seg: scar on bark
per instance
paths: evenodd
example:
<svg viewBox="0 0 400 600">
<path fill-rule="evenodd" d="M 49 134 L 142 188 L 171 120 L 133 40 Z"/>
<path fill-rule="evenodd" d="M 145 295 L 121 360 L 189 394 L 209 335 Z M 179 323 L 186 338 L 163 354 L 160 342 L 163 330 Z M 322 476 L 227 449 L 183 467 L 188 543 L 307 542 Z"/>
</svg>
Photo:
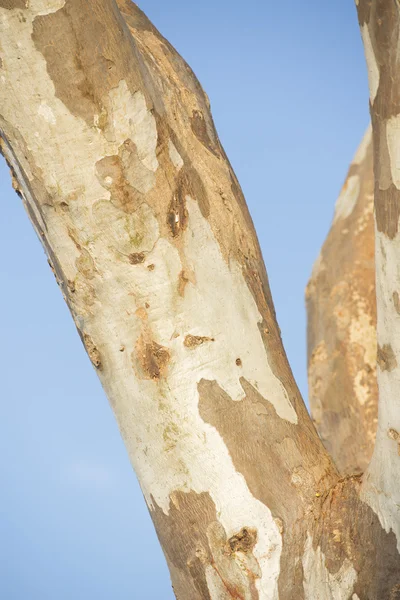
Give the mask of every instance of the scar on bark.
<svg viewBox="0 0 400 600">
<path fill-rule="evenodd" d="M 165 374 L 170 358 L 170 353 L 167 348 L 153 341 L 148 342 L 140 335 L 136 348 L 136 353 L 133 353 L 132 359 L 134 363 L 138 358 L 144 377 L 147 379 L 158 380 Z"/>
<path fill-rule="evenodd" d="M 400 435 L 397 430 L 391 428 L 391 429 L 388 430 L 387 434 L 389 438 L 397 442 L 397 448 L 399 456 L 400 454 Z"/>
<path fill-rule="evenodd" d="M 139 252 L 141 253 L 133 253 L 129 255 L 129 262 L 133 265 L 135 265 L 143 263 L 145 259 L 145 253 L 143 252 Z"/>
<path fill-rule="evenodd" d="M 232 552 L 251 552 L 256 544 L 257 542 L 257 530 L 250 528 L 246 528 L 244 527 L 235 535 L 228 539 L 228 545 Z"/>
<path fill-rule="evenodd" d="M 391 372 L 393 370 L 397 367 L 397 361 L 394 353 L 392 348 L 390 344 L 384 344 L 382 347 L 378 345 L 377 358 L 377 362 L 379 366 L 382 371 L 387 371 Z"/>
<path fill-rule="evenodd" d="M 88 334 L 84 333 L 82 337 L 83 342 L 89 357 L 92 363 L 96 369 L 101 370 L 102 366 L 102 362 L 100 353 L 92 339 Z"/>
<path fill-rule="evenodd" d="M 210 337 L 204 336 L 196 336 L 189 334 L 185 336 L 184 342 L 184 346 L 188 348 L 193 348 L 201 345 L 206 342 L 210 342 L 215 341 L 215 339 Z"/>
</svg>

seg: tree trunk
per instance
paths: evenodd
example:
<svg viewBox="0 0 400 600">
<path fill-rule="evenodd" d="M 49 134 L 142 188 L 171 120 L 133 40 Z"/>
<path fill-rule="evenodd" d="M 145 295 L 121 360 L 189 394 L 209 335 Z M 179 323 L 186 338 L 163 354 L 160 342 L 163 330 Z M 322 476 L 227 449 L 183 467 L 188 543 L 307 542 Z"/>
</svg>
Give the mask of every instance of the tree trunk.
<svg viewBox="0 0 400 600">
<path fill-rule="evenodd" d="M 176 597 L 180 600 L 226 600 L 390 598 L 400 589 L 400 558 L 393 532 L 387 533 L 371 506 L 359 499 L 360 477 L 339 478 L 335 466 L 318 437 L 298 391 L 283 349 L 260 249 L 241 190 L 215 132 L 207 98 L 189 67 L 130 0 L 0 0 L 0 131 L 2 151 L 12 169 L 15 185 L 30 215 L 89 356 L 110 401 L 168 561 Z"/>
</svg>

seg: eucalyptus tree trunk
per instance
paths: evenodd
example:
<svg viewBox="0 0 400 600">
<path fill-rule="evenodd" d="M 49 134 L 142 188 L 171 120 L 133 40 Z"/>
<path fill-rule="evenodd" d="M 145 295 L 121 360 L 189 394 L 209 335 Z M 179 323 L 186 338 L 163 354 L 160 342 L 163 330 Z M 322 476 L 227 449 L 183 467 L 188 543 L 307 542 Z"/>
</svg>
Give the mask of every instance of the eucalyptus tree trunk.
<svg viewBox="0 0 400 600">
<path fill-rule="evenodd" d="M 293 378 L 282 344 L 260 249 L 240 187 L 215 132 L 207 97 L 187 64 L 130 0 L 0 0 L 0 148 L 11 168 L 13 179 L 43 246 L 90 359 L 99 376 L 112 407 L 168 562 L 176 597 L 180 600 L 290 600 L 396 598 L 400 592 L 400 557 L 397 544 L 399 523 L 388 495 L 382 501 L 373 476 L 382 453 L 377 453 L 368 486 L 358 475 L 342 478 L 315 430 Z M 378 354 L 378 363 L 387 366 L 383 387 L 385 404 L 395 367 L 385 341 Z M 394 462 L 386 471 L 393 495 L 397 429 L 395 422 L 384 442 Z"/>
</svg>

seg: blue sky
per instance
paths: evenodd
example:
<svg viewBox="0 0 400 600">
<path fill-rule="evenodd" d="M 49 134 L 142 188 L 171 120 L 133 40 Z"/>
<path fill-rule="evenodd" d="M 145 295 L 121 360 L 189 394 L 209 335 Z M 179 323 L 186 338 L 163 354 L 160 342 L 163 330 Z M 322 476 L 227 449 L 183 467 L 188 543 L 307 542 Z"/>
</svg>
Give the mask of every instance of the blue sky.
<svg viewBox="0 0 400 600">
<path fill-rule="evenodd" d="M 128 461 L 108 403 L 87 358 L 45 258 L 18 197 L 13 193 L 4 161 L 0 161 L 0 192 L 2 215 L 0 226 L 1 403 L 0 408 L 0 597 L 5 600 L 173 600 L 168 573 L 139 488 Z M 268 0 L 202 0 L 201 4 L 180 0 L 143 0 L 139 5 L 191 65 L 209 95 L 218 132 L 241 183 L 260 238 L 285 346 L 300 388 L 306 397 L 306 366 L 304 290 L 313 263 L 329 227 L 335 201 L 352 156 L 368 122 L 368 98 L 366 72 L 354 6 L 350 0 L 272 2 Z"/>
</svg>

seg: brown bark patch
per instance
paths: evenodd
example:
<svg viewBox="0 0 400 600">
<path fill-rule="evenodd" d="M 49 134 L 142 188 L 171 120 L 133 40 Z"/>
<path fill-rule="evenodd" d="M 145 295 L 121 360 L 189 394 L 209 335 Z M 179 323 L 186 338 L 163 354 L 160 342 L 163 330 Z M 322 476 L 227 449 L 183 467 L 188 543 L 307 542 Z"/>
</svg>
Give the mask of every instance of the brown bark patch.
<svg viewBox="0 0 400 600">
<path fill-rule="evenodd" d="M 143 263 L 145 259 L 145 253 L 143 252 L 139 252 L 141 253 L 131 253 L 128 258 L 130 263 L 133 265 L 135 265 Z"/>
<path fill-rule="evenodd" d="M 393 239 L 396 235 L 398 231 L 400 211 L 400 190 L 397 189 L 393 183 L 385 190 L 380 189 L 377 182 L 375 193 L 375 208 L 376 222 L 378 231 L 386 234 L 389 239 Z"/>
<path fill-rule="evenodd" d="M 151 513 L 161 544 L 164 549 L 171 573 L 174 591 L 178 600 L 211 600 L 205 573 L 206 569 L 215 582 L 215 586 L 221 590 L 221 598 L 239 600 L 258 600 L 258 594 L 255 584 L 256 579 L 261 575 L 259 566 L 252 552 L 257 539 L 257 531 L 248 527 L 244 527 L 228 540 L 224 529 L 218 520 L 215 505 L 208 493 L 182 492 L 175 491 L 171 494 L 170 507 L 167 515 L 153 502 L 154 507 Z"/>
<path fill-rule="evenodd" d="M 153 33 L 160 35 L 154 26 L 145 14 L 139 8 L 139 7 L 130 0 L 117 0 L 117 3 L 120 10 L 124 15 L 131 28 L 137 29 L 143 31 L 150 31 Z"/>
<path fill-rule="evenodd" d="M 100 370 L 102 367 L 102 361 L 100 353 L 93 340 L 88 334 L 84 333 L 82 337 L 83 342 L 85 346 L 87 353 L 92 363 L 96 369 Z"/>
<path fill-rule="evenodd" d="M 395 309 L 398 314 L 400 314 L 400 297 L 398 292 L 394 290 L 393 295 L 393 301 Z"/>
<path fill-rule="evenodd" d="M 390 593 L 390 597 L 389 600 L 400 600 L 400 584 L 398 584 L 393 587 Z"/>
<path fill-rule="evenodd" d="M 184 346 L 188 348 L 194 348 L 199 346 L 207 342 L 211 342 L 215 339 L 210 337 L 204 336 L 196 336 L 189 334 L 185 336 L 184 341 Z"/>
<path fill-rule="evenodd" d="M 192 491 L 188 493 L 174 492 L 171 496 L 169 512 L 168 516 L 157 505 L 153 500 L 154 509 L 150 511 L 160 542 L 170 567 L 173 587 L 178 600 L 211 600 L 205 576 L 205 565 L 211 563 L 212 558 L 206 533 L 209 525 L 217 520 L 215 505 L 208 493 L 197 494 Z"/>
<path fill-rule="evenodd" d="M 192 113 L 191 122 L 191 128 L 193 132 L 199 141 L 211 152 L 216 156 L 219 156 L 219 154 L 216 147 L 211 140 L 210 136 L 208 132 L 207 125 L 206 121 L 202 112 L 198 110 L 194 110 Z"/>
<path fill-rule="evenodd" d="M 324 499 L 321 509 L 321 513 L 314 523 L 313 539 L 314 547 L 320 546 L 325 558 L 325 565 L 331 573 L 337 573 L 345 559 L 349 560 L 357 573 L 357 579 L 353 591 L 362 600 L 373 600 L 390 598 L 392 593 L 400 584 L 400 556 L 397 549 L 397 542 L 395 534 L 391 530 L 388 534 L 382 527 L 377 516 L 369 506 L 360 500 L 359 494 L 361 482 L 359 478 L 348 478 L 340 482 L 332 488 Z"/>
<path fill-rule="evenodd" d="M 18 8 L 19 9 L 26 9 L 28 6 L 28 0 L 0 0 L 0 8 L 4 8 L 10 10 Z"/>
<path fill-rule="evenodd" d="M 170 359 L 170 353 L 168 349 L 159 344 L 154 341 L 149 342 L 144 339 L 143 336 L 140 336 L 136 346 L 136 352 L 133 352 L 132 359 L 135 364 L 136 359 L 138 359 L 144 378 L 148 379 L 157 380 L 165 375 Z"/>
<path fill-rule="evenodd" d="M 186 206 L 186 197 L 189 196 L 194 200 L 198 202 L 202 215 L 206 218 L 209 216 L 210 208 L 208 197 L 202 181 L 198 173 L 194 167 L 189 167 L 185 165 L 179 172 L 177 178 L 175 188 L 171 202 L 168 209 L 167 218 L 167 222 L 173 237 L 177 237 L 187 226 L 188 220 L 188 212 Z"/>
<path fill-rule="evenodd" d="M 184 194 L 181 189 L 177 188 L 176 192 L 173 197 L 169 206 L 167 216 L 167 222 L 173 237 L 177 237 L 180 233 L 186 229 L 188 220 L 188 212 L 186 206 L 186 199 Z"/>
<path fill-rule="evenodd" d="M 184 270 L 182 270 L 179 275 L 178 288 L 178 292 L 181 297 L 185 296 L 184 295 L 186 286 L 189 281 L 189 279 L 186 275 Z"/>
<path fill-rule="evenodd" d="M 397 0 L 375 0 L 371 5 L 368 23 L 368 27 L 374 53 L 379 71 L 379 85 L 372 109 L 373 113 L 385 120 L 400 113 L 400 79 L 398 75 L 400 64 L 399 50 L 400 36 L 400 21 L 399 16 L 400 8 Z"/>
<path fill-rule="evenodd" d="M 229 547 L 232 552 L 238 552 L 236 551 L 247 552 L 252 551 L 254 547 L 257 542 L 257 530 L 250 528 L 242 528 L 239 532 L 230 538 L 229 537 L 228 543 Z"/>
<path fill-rule="evenodd" d="M 101 185 L 110 192 L 111 198 L 111 202 L 115 207 L 120 209 L 127 213 L 132 213 L 137 209 L 143 200 L 144 195 L 136 188 L 131 183 L 132 179 L 130 171 L 139 163 L 135 146 L 131 140 L 127 140 L 119 149 L 119 155 L 107 156 L 103 158 L 96 163 L 96 168 L 97 176 Z M 128 151 L 128 156 L 125 155 Z"/>
<path fill-rule="evenodd" d="M 358 14 L 358 18 L 360 25 L 361 26 L 369 22 L 372 3 L 372 1 L 370 0 L 359 0 L 357 7 Z"/>
<path fill-rule="evenodd" d="M 392 348 L 390 344 L 384 344 L 382 347 L 378 345 L 377 358 L 377 362 L 379 366 L 382 371 L 387 371 L 391 372 L 393 370 L 397 367 L 397 361 L 394 353 Z"/>
<path fill-rule="evenodd" d="M 240 380 L 246 395 L 243 400 L 234 402 L 216 381 L 201 380 L 198 385 L 199 397 L 199 412 L 204 421 L 214 426 L 225 441 L 236 469 L 244 476 L 252 494 L 267 506 L 275 517 L 279 517 L 284 523 L 291 519 L 298 509 L 297 492 L 313 495 L 317 491 L 319 482 L 313 482 L 311 465 L 314 461 L 313 457 L 314 447 L 311 439 L 304 449 L 298 431 L 298 426 L 278 417 L 272 404 L 261 395 L 243 376 Z M 310 470 L 310 475 L 305 471 L 294 484 L 292 480 L 292 472 L 298 465 L 299 455 L 305 455 L 304 463 Z"/>
<path fill-rule="evenodd" d="M 36 17 L 33 23 L 32 37 L 38 51 L 42 53 L 46 61 L 49 75 L 55 87 L 56 96 L 65 104 L 71 113 L 85 120 L 88 125 L 94 125 L 94 115 L 103 115 L 103 126 L 107 120 L 106 110 L 103 101 L 111 89 L 117 87 L 120 81 L 125 79 L 132 92 L 136 91 L 140 78 L 132 37 L 122 33 L 126 26 L 115 3 L 108 0 L 68 0 L 61 9 L 53 13 Z"/>
<path fill-rule="evenodd" d="M 302 502 L 306 505 L 312 505 L 315 501 L 317 493 L 323 493 L 330 481 L 335 481 L 335 474 L 331 472 L 329 458 L 318 451 L 319 445 L 313 429 L 300 431 L 298 425 L 294 425 L 278 417 L 272 404 L 259 393 L 243 376 L 240 380 L 246 395 L 243 400 L 234 402 L 224 390 L 214 381 L 201 380 L 198 385 L 199 399 L 199 413 L 203 420 L 215 427 L 225 442 L 237 471 L 243 475 L 252 495 L 268 507 L 277 521 L 284 540 L 281 558 L 281 567 L 278 585 L 281 600 L 303 599 L 303 577 L 302 564 L 296 557 L 300 556 L 304 542 L 304 522 L 296 521 L 304 518 Z M 300 459 L 304 466 L 299 468 Z"/>
</svg>

